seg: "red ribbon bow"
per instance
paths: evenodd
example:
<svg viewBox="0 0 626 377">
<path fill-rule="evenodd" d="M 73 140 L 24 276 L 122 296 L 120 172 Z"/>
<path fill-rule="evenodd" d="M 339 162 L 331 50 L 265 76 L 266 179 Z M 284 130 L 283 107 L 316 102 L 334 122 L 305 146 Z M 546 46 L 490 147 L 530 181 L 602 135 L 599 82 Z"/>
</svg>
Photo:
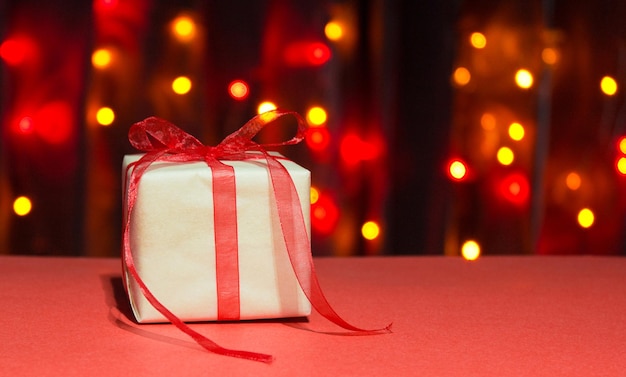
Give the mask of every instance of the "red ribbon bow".
<svg viewBox="0 0 626 377">
<path fill-rule="evenodd" d="M 314 308 L 326 318 L 341 327 L 364 334 L 390 333 L 390 326 L 381 329 L 369 330 L 358 328 L 343 320 L 329 304 L 322 291 L 315 273 L 308 237 L 304 236 L 306 227 L 296 189 L 286 168 L 264 148 L 296 144 L 303 140 L 306 128 L 304 121 L 296 112 L 274 110 L 254 117 L 237 131 L 228 136 L 215 147 L 205 146 L 195 138 L 167 121 L 153 117 L 134 124 L 129 131 L 129 140 L 136 149 L 146 152 L 139 160 L 129 167 L 134 167 L 128 183 L 127 209 L 123 232 L 123 261 L 127 270 L 149 302 L 173 324 L 207 350 L 219 354 L 269 363 L 274 358 L 270 355 L 224 348 L 192 329 L 157 300 L 140 277 L 134 262 L 130 244 L 130 219 L 137 197 L 139 181 L 149 166 L 156 161 L 184 162 L 189 161 L 205 161 L 211 169 L 213 177 L 213 194 L 220 199 L 214 201 L 217 283 L 218 293 L 218 320 L 235 320 L 239 318 L 239 292 L 238 279 L 229 279 L 228 276 L 238 276 L 235 181 L 233 168 L 218 160 L 240 160 L 264 158 L 267 164 L 283 237 L 292 267 L 302 289 Z M 258 144 L 251 139 L 269 123 L 285 115 L 293 115 L 298 120 L 297 134 L 290 140 L 275 144 Z"/>
</svg>

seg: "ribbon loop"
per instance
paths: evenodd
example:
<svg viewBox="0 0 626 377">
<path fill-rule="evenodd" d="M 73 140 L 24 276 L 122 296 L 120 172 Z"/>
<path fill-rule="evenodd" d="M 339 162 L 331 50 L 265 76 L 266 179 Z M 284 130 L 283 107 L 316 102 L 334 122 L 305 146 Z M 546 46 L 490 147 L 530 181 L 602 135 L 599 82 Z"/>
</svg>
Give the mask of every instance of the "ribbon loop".
<svg viewBox="0 0 626 377">
<path fill-rule="evenodd" d="M 323 294 L 314 269 L 310 243 L 296 188 L 287 170 L 278 160 L 266 151 L 265 147 L 292 145 L 303 140 L 306 129 L 305 121 L 295 112 L 275 110 L 254 117 L 238 130 L 228 136 L 215 147 L 205 146 L 195 138 L 174 125 L 162 119 L 151 117 L 134 124 L 129 131 L 129 140 L 134 147 L 146 153 L 133 165 L 127 189 L 126 214 L 123 232 L 123 264 L 146 298 L 163 316 L 207 350 L 219 354 L 265 362 L 271 362 L 273 358 L 269 355 L 223 348 L 192 329 L 160 302 L 151 292 L 139 275 L 133 259 L 130 238 L 131 215 L 136 201 L 140 179 L 152 162 L 160 161 L 205 161 L 212 171 L 214 194 L 220 191 L 221 205 L 214 208 L 216 251 L 218 281 L 220 275 L 237 274 L 237 245 L 235 179 L 232 167 L 222 163 L 218 159 L 242 160 L 263 158 L 267 162 L 272 190 L 277 208 L 284 242 L 291 264 L 301 288 L 314 308 L 326 318 L 341 327 L 364 334 L 390 333 L 389 327 L 373 330 L 362 329 L 349 324 L 335 312 Z M 258 144 L 251 139 L 265 126 L 284 115 L 293 115 L 297 120 L 298 128 L 295 136 L 289 140 L 273 144 Z M 239 317 L 238 287 L 227 279 L 221 281 L 225 288 L 222 296 L 218 291 L 218 318 L 231 320 Z M 258 153 L 245 153 L 251 151 Z"/>
</svg>

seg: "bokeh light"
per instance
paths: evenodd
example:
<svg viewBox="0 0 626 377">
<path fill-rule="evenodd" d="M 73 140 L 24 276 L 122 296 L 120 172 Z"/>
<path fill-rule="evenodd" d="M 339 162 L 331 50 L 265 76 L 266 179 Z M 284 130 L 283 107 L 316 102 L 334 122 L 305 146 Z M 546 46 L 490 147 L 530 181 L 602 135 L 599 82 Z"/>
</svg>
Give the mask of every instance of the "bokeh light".
<svg viewBox="0 0 626 377">
<path fill-rule="evenodd" d="M 320 194 L 319 190 L 316 187 L 312 186 L 310 188 L 310 202 L 311 204 L 315 204 L 318 201 Z"/>
<path fill-rule="evenodd" d="M 305 141 L 308 147 L 312 150 L 318 152 L 324 151 L 330 144 L 331 138 L 329 130 L 325 127 L 318 127 L 314 128 L 309 128 L 305 135 Z"/>
<path fill-rule="evenodd" d="M 622 175 L 626 175 L 626 156 L 623 156 L 619 158 L 616 163 L 616 171 Z"/>
<path fill-rule="evenodd" d="M 272 110 L 276 110 L 277 108 L 277 106 L 272 102 L 268 101 L 264 101 L 260 103 L 257 109 L 257 113 L 260 114 L 262 114 Z"/>
<path fill-rule="evenodd" d="M 515 81 L 518 86 L 523 89 L 527 89 L 531 87 L 532 87 L 534 79 L 532 74 L 527 70 L 525 69 L 521 69 L 516 72 L 515 79 Z"/>
<path fill-rule="evenodd" d="M 509 126 L 508 133 L 511 139 L 517 141 L 519 141 L 523 139 L 525 135 L 525 130 L 523 126 L 519 123 L 515 122 Z"/>
<path fill-rule="evenodd" d="M 249 87 L 247 83 L 242 80 L 234 80 L 229 84 L 228 89 L 229 95 L 234 99 L 238 100 L 242 100 L 248 97 L 249 93 Z"/>
<path fill-rule="evenodd" d="M 373 240 L 377 238 L 380 234 L 380 227 L 378 223 L 374 221 L 368 221 L 362 225 L 361 229 L 361 233 L 364 238 L 368 240 Z"/>
<path fill-rule="evenodd" d="M 603 93 L 609 96 L 612 96 L 617 92 L 618 88 L 617 81 L 616 83 L 615 79 L 609 76 L 606 76 L 602 78 L 600 83 L 600 87 Z"/>
<path fill-rule="evenodd" d="M 101 107 L 96 113 L 96 120 L 99 125 L 104 126 L 108 126 L 112 124 L 114 122 L 115 118 L 115 114 L 113 110 L 111 108 L 107 107 Z"/>
<path fill-rule="evenodd" d="M 472 46 L 478 49 L 481 49 L 485 47 L 487 42 L 485 35 L 479 32 L 475 32 L 471 34 L 470 38 L 470 42 Z"/>
<path fill-rule="evenodd" d="M 621 153 L 626 155 L 626 136 L 622 136 L 618 141 L 617 145 L 618 149 Z"/>
<path fill-rule="evenodd" d="M 494 115 L 490 113 L 486 112 L 481 117 L 480 123 L 482 128 L 486 131 L 490 131 L 495 129 L 496 125 L 496 119 Z"/>
<path fill-rule="evenodd" d="M 461 254 L 463 258 L 469 261 L 477 260 L 481 253 L 481 249 L 479 244 L 474 240 L 466 240 L 462 245 L 461 250 Z"/>
<path fill-rule="evenodd" d="M 343 34 L 344 34 L 342 25 L 338 22 L 334 21 L 330 21 L 325 25 L 324 32 L 327 38 L 332 41 L 336 41 L 340 40 L 343 36 Z"/>
<path fill-rule="evenodd" d="M 322 108 L 317 106 L 309 109 L 306 115 L 306 118 L 310 126 L 315 127 L 321 126 L 325 124 L 327 120 L 327 115 L 326 111 Z"/>
<path fill-rule="evenodd" d="M 466 177 L 467 173 L 467 169 L 466 165 L 462 160 L 456 159 L 450 162 L 448 166 L 448 176 L 454 180 L 459 181 Z"/>
<path fill-rule="evenodd" d="M 513 163 L 514 159 L 514 153 L 510 148 L 506 147 L 501 147 L 497 152 L 497 159 L 500 164 L 507 166 Z"/>
<path fill-rule="evenodd" d="M 26 134 L 31 133 L 34 129 L 33 119 L 30 117 L 26 116 L 26 117 L 21 118 L 19 122 L 18 123 L 18 131 L 21 133 Z"/>
<path fill-rule="evenodd" d="M 577 218 L 578 222 L 579 225 L 584 228 L 588 228 L 592 226 L 594 224 L 595 220 L 595 216 L 593 212 L 593 211 L 588 208 L 583 208 L 578 214 Z"/>
<path fill-rule="evenodd" d="M 187 42 L 193 39 L 195 35 L 196 30 L 196 26 L 193 20 L 188 16 L 179 16 L 173 20 L 172 25 L 172 32 L 177 39 L 182 42 Z"/>
<path fill-rule="evenodd" d="M 101 48 L 93 52 L 91 60 L 94 67 L 99 69 L 103 69 L 109 66 L 112 60 L 112 54 L 110 50 L 105 48 Z"/>
<path fill-rule="evenodd" d="M 453 80 L 457 85 L 462 86 L 466 85 L 470 82 L 471 78 L 471 75 L 468 69 L 464 67 L 460 67 L 456 68 L 453 74 Z"/>
<path fill-rule="evenodd" d="M 182 95 L 186 94 L 190 91 L 192 87 L 192 83 L 190 79 L 189 78 L 184 76 L 180 76 L 175 79 L 172 83 L 172 90 L 177 94 Z"/>
<path fill-rule="evenodd" d="M 31 199 L 25 196 L 21 196 L 17 198 L 16 198 L 13 203 L 13 209 L 15 214 L 19 216 L 24 216 L 30 213 L 32 209 L 32 204 Z"/>
<path fill-rule="evenodd" d="M 579 189 L 581 185 L 582 181 L 580 175 L 576 172 L 570 172 L 566 177 L 566 185 L 570 190 L 574 191 Z"/>
<path fill-rule="evenodd" d="M 558 55 L 557 50 L 553 48 L 547 47 L 542 50 L 542 52 L 541 56 L 544 63 L 549 65 L 553 65 L 557 63 L 558 59 Z"/>
</svg>

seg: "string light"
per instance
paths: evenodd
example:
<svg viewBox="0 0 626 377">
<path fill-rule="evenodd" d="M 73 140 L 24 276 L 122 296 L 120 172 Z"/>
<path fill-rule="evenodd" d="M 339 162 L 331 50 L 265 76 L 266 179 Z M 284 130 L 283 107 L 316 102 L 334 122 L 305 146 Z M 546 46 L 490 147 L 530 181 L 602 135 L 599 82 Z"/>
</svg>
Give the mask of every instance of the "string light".
<svg viewBox="0 0 626 377">
<path fill-rule="evenodd" d="M 97 50 L 93 53 L 91 58 L 92 64 L 95 68 L 101 69 L 105 68 L 109 66 L 112 60 L 112 56 L 111 51 L 105 48 L 102 48 Z"/>
<path fill-rule="evenodd" d="M 108 126 L 112 124 L 114 122 L 115 118 L 115 114 L 113 110 L 111 108 L 107 107 L 101 107 L 96 113 L 96 119 L 98 123 L 102 126 Z"/>
<path fill-rule="evenodd" d="M 500 164 L 507 166 L 511 164 L 514 160 L 514 154 L 512 150 L 510 148 L 506 147 L 501 147 L 497 152 L 497 159 Z"/>
<path fill-rule="evenodd" d="M 361 233 L 364 238 L 371 241 L 372 240 L 377 239 L 380 234 L 380 227 L 377 222 L 373 221 L 368 221 L 362 225 L 361 229 Z"/>
<path fill-rule="evenodd" d="M 182 95 L 186 94 L 190 91 L 192 87 L 192 83 L 190 79 L 189 78 L 184 76 L 180 76 L 175 79 L 172 83 L 172 90 L 177 94 Z"/>
<path fill-rule="evenodd" d="M 508 133 L 511 139 L 517 141 L 519 141 L 523 139 L 525 135 L 525 130 L 523 126 L 519 123 L 515 122 L 509 126 Z"/>
<path fill-rule="evenodd" d="M 588 228 L 592 226 L 594 224 L 595 220 L 595 216 L 593 212 L 593 211 L 588 208 L 583 208 L 578 214 L 577 219 L 580 226 L 584 228 Z"/>
<path fill-rule="evenodd" d="M 326 123 L 327 117 L 327 113 L 323 108 L 319 107 L 313 107 L 308 110 L 306 117 L 309 125 L 313 127 L 317 127 L 321 126 Z"/>
<path fill-rule="evenodd" d="M 608 76 L 604 76 L 601 80 L 600 85 L 602 91 L 605 95 L 612 96 L 616 93 L 618 88 L 617 83 L 612 77 Z"/>
<path fill-rule="evenodd" d="M 257 113 L 260 114 L 262 114 L 272 110 L 276 110 L 277 108 L 277 106 L 273 103 L 269 101 L 265 101 L 260 103 L 257 109 Z"/>
<path fill-rule="evenodd" d="M 481 33 L 479 32 L 475 32 L 471 34 L 470 38 L 470 42 L 472 46 L 478 49 L 481 49 L 485 47 L 487 42 L 486 37 Z"/>
<path fill-rule="evenodd" d="M 479 244 L 476 241 L 472 240 L 468 240 L 463 243 L 463 244 L 461 248 L 461 253 L 464 259 L 471 261 L 477 260 L 481 253 L 481 249 Z"/>
<path fill-rule="evenodd" d="M 453 80 L 457 85 L 462 86 L 466 85 L 470 82 L 471 78 L 471 75 L 468 69 L 464 67 L 460 67 L 456 68 L 453 74 Z"/>
<path fill-rule="evenodd" d="M 30 199 L 28 197 L 24 196 L 19 196 L 21 197 L 16 198 L 13 203 L 13 209 L 15 214 L 19 216 L 24 216 L 30 213 L 32 209 L 32 203 Z"/>
<path fill-rule="evenodd" d="M 515 79 L 515 81 L 518 86 L 523 89 L 527 89 L 533 86 L 533 80 L 534 82 L 533 76 L 528 70 L 524 69 L 521 69 L 516 72 Z"/>
</svg>

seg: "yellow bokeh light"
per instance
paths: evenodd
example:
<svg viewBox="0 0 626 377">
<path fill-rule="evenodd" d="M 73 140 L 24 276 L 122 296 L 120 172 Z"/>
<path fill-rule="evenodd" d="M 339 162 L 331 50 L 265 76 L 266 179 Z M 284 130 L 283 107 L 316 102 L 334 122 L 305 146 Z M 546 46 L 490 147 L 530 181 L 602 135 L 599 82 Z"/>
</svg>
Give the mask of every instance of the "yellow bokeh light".
<svg viewBox="0 0 626 377">
<path fill-rule="evenodd" d="M 607 95 L 610 96 L 614 95 L 617 91 L 618 88 L 617 83 L 613 78 L 609 76 L 606 76 L 602 78 L 600 85 L 602 92 Z"/>
<path fill-rule="evenodd" d="M 514 154 L 512 150 L 510 148 L 506 147 L 501 147 L 497 152 L 497 159 L 500 164 L 507 166 L 511 164 L 514 160 Z"/>
<path fill-rule="evenodd" d="M 481 126 L 484 130 L 489 131 L 495 129 L 496 125 L 496 119 L 494 115 L 490 113 L 484 113 L 481 117 L 480 124 L 481 122 Z"/>
<path fill-rule="evenodd" d="M 462 86 L 468 84 L 471 78 L 471 75 L 468 69 L 464 67 L 459 67 L 454 71 L 453 76 L 453 80 L 457 85 Z"/>
<path fill-rule="evenodd" d="M 104 126 L 108 126 L 112 124 L 114 122 L 115 118 L 115 114 L 113 110 L 111 108 L 107 107 L 101 107 L 96 113 L 96 120 L 100 125 Z"/>
<path fill-rule="evenodd" d="M 580 188 L 582 182 L 581 178 L 579 174 L 575 172 L 570 172 L 566 177 L 566 185 L 569 189 L 574 191 Z"/>
<path fill-rule="evenodd" d="M 102 69 L 108 67 L 112 60 L 112 54 L 108 49 L 102 48 L 95 51 L 92 55 L 92 65 L 96 68 Z"/>
<path fill-rule="evenodd" d="M 626 154 L 626 137 L 622 137 L 619 142 L 618 145 L 619 151 L 624 154 Z"/>
<path fill-rule="evenodd" d="M 331 21 L 326 24 L 324 31 L 327 38 L 332 41 L 336 41 L 340 40 L 343 36 L 343 28 L 340 23 L 339 23 L 335 21 Z"/>
<path fill-rule="evenodd" d="M 515 81 L 518 86 L 523 89 L 527 89 L 533 86 L 533 80 L 534 82 L 533 76 L 528 70 L 524 69 L 521 69 L 516 72 L 515 79 Z"/>
<path fill-rule="evenodd" d="M 472 46 L 478 49 L 481 49 L 485 47 L 487 42 L 485 35 L 479 32 L 475 32 L 471 34 L 470 38 L 470 42 Z"/>
<path fill-rule="evenodd" d="M 319 107 L 312 107 L 307 113 L 306 117 L 309 124 L 314 127 L 319 126 L 321 126 L 326 122 L 327 118 L 327 114 L 326 112 L 323 108 Z"/>
<path fill-rule="evenodd" d="M 312 186 L 310 188 L 310 202 L 311 204 L 315 204 L 319 199 L 320 194 L 318 189 Z"/>
<path fill-rule="evenodd" d="M 476 260 L 480 255 L 481 251 L 480 246 L 476 241 L 472 240 L 467 240 L 469 241 L 464 242 L 461 248 L 461 253 L 464 259 L 471 261 Z"/>
<path fill-rule="evenodd" d="M 15 213 L 19 216 L 24 216 L 30 213 L 32 209 L 32 203 L 30 199 L 28 197 L 24 196 L 19 196 L 21 197 L 16 198 L 13 203 L 13 209 Z"/>
<path fill-rule="evenodd" d="M 190 79 L 189 78 L 184 76 L 180 76 L 175 79 L 172 83 L 172 90 L 177 94 L 182 95 L 186 94 L 190 91 L 192 87 L 192 83 Z"/>
<path fill-rule="evenodd" d="M 172 31 L 178 40 L 185 42 L 192 40 L 195 35 L 196 28 L 194 21 L 190 17 L 186 16 L 178 16 L 172 23 Z"/>
<path fill-rule="evenodd" d="M 455 179 L 460 180 L 465 177 L 467 173 L 467 169 L 464 163 L 458 160 L 455 160 L 450 164 L 449 169 L 450 176 L 454 178 Z"/>
<path fill-rule="evenodd" d="M 261 103 L 260 103 L 257 109 L 257 113 L 260 114 L 262 114 L 272 110 L 276 110 L 277 108 L 277 106 L 273 103 L 269 101 L 265 101 Z"/>
<path fill-rule="evenodd" d="M 373 221 L 369 221 L 365 223 L 364 223 L 361 229 L 362 236 L 366 239 L 369 240 L 373 240 L 377 238 L 380 234 L 380 227 L 377 222 Z"/>
<path fill-rule="evenodd" d="M 544 63 L 549 65 L 553 65 L 557 63 L 558 59 L 558 54 L 555 48 L 543 48 L 541 56 Z"/>
<path fill-rule="evenodd" d="M 523 126 L 519 123 L 515 122 L 509 126 L 508 133 L 511 139 L 517 141 L 519 141 L 523 139 L 525 135 L 525 130 Z"/>
<path fill-rule="evenodd" d="M 626 157 L 623 156 L 618 159 L 616 166 L 618 172 L 623 175 L 626 175 Z"/>
<path fill-rule="evenodd" d="M 588 228 L 592 226 L 595 220 L 595 217 L 594 212 L 587 208 L 583 208 L 578 214 L 577 219 L 580 226 L 584 228 Z"/>
</svg>

